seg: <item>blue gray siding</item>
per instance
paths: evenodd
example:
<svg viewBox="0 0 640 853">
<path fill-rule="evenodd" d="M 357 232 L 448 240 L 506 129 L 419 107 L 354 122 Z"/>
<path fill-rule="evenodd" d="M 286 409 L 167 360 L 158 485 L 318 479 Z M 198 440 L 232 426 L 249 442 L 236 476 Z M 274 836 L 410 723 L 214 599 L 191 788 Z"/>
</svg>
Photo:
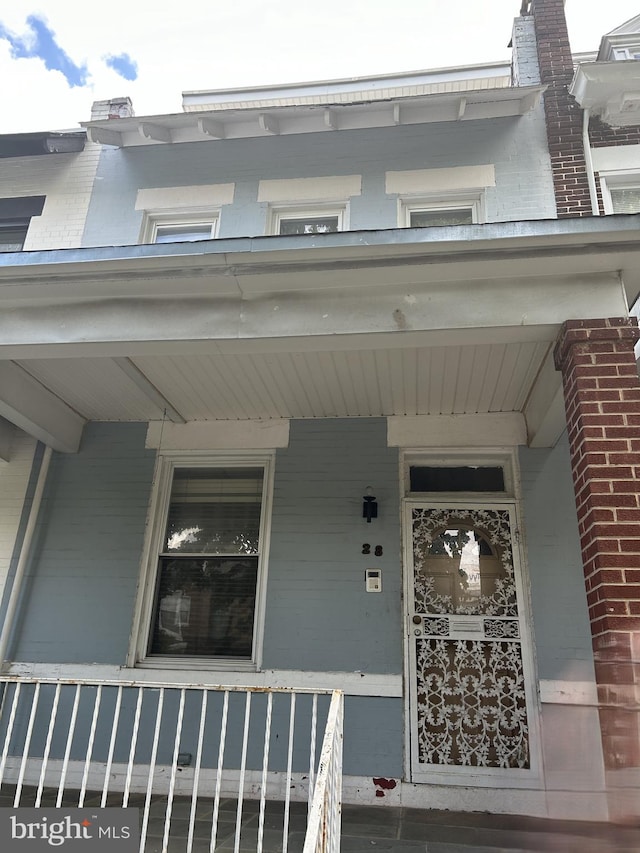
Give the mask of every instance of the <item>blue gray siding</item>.
<svg viewBox="0 0 640 853">
<path fill-rule="evenodd" d="M 540 679 L 584 681 L 593 680 L 593 660 L 575 504 L 566 434 L 554 449 L 520 449 L 520 459 L 524 512 L 525 539 L 530 581 L 538 670 Z"/>
<path fill-rule="evenodd" d="M 402 636 L 400 618 L 401 567 L 399 531 L 399 491 L 397 450 L 386 447 L 386 419 L 293 421 L 289 448 L 277 453 L 264 656 L 265 668 L 358 671 L 385 673 L 402 673 Z M 379 504 L 379 518 L 368 524 L 362 517 L 362 497 L 367 486 L 371 484 Z M 383 569 L 383 593 L 366 593 L 364 579 L 366 567 Z M 383 556 L 375 557 L 374 548 L 382 545 Z M 370 555 L 362 555 L 364 543 L 370 544 Z"/>
<path fill-rule="evenodd" d="M 155 455 L 144 450 L 145 424 L 89 424 L 85 429 L 81 449 L 77 455 L 54 454 L 41 513 L 40 528 L 27 585 L 28 596 L 22 616 L 22 626 L 13 655 L 15 659 L 42 662 L 75 662 L 124 663 L 128 646 Z"/>
<path fill-rule="evenodd" d="M 397 195 L 385 195 L 385 171 L 444 168 L 495 163 L 496 187 L 486 190 L 487 221 L 493 222 L 556 217 L 542 108 L 524 116 L 465 122 L 463 134 L 458 123 L 439 123 L 262 138 L 224 140 L 103 150 L 83 238 L 83 246 L 137 244 L 143 212 L 135 210 L 136 193 L 143 188 L 235 182 L 234 204 L 223 206 L 219 226 L 219 237 L 254 236 L 265 234 L 268 205 L 257 202 L 259 180 L 362 174 L 362 195 L 351 200 L 349 228 L 353 230 L 393 228 L 397 226 Z"/>
</svg>

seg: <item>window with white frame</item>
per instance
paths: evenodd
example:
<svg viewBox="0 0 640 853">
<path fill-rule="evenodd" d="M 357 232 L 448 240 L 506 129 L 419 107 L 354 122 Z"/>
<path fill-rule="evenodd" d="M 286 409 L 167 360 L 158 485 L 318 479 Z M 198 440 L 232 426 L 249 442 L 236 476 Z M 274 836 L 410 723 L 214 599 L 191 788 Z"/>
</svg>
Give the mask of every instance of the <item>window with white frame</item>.
<svg viewBox="0 0 640 853">
<path fill-rule="evenodd" d="M 412 228 L 442 226 L 467 225 L 483 221 L 482 210 L 482 199 L 480 195 L 472 196 L 464 196 L 446 198 L 399 198 L 399 226 Z"/>
<path fill-rule="evenodd" d="M 262 634 L 266 555 L 272 460 L 270 456 L 215 458 L 180 456 L 161 459 L 151 537 L 148 547 L 146 597 L 140 622 L 140 637 L 137 659 L 149 665 L 169 665 L 172 658 L 185 665 L 215 668 L 254 668 L 259 659 Z"/>
<path fill-rule="evenodd" d="M 640 172 L 622 172 L 615 174 L 600 174 L 604 209 L 606 214 L 631 214 L 640 212 Z"/>
<path fill-rule="evenodd" d="M 307 208 L 303 207 L 282 209 L 274 208 L 271 212 L 270 233 L 280 235 L 321 234 L 336 232 L 346 229 L 346 206 L 338 206 L 324 207 L 319 207 Z"/>
<path fill-rule="evenodd" d="M 141 243 L 158 243 L 191 242 L 211 239 L 217 237 L 218 211 L 207 210 L 198 212 L 183 213 L 177 212 L 167 212 L 155 213 L 148 211 L 144 215 L 141 237 Z"/>
<path fill-rule="evenodd" d="M 613 48 L 612 53 L 612 58 L 617 61 L 620 60 L 640 60 L 640 45 L 632 45 L 634 46 Z"/>
</svg>

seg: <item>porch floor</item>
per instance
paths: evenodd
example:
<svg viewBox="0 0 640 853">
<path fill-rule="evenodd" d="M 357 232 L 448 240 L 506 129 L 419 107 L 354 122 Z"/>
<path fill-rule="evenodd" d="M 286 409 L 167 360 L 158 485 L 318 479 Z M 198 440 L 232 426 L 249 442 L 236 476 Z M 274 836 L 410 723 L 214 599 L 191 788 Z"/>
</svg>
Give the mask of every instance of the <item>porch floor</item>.
<svg viewBox="0 0 640 853">
<path fill-rule="evenodd" d="M 376 806 L 343 805 L 341 853 L 487 853 L 638 853 L 640 849 L 640 826 L 571 821 L 549 820 L 522 816 L 469 813 Z M 173 804 L 168 853 L 185 853 L 191 802 L 190 798 L 175 796 Z M 263 842 L 264 853 L 282 852 L 283 803 L 270 801 L 266 805 Z M 215 850 L 224 853 L 234 850 L 237 801 L 233 799 L 221 800 Z M 166 797 L 154 796 L 151 803 L 145 853 L 161 853 L 165 817 Z M 199 799 L 196 814 L 193 853 L 209 853 L 213 807 L 211 799 Z M 255 853 L 259 818 L 259 801 L 244 800 L 240 846 L 241 853 Z M 291 802 L 290 807 L 288 852 L 302 853 L 307 817 L 307 803 Z M 10 807 L 13 803 L 12 786 L 3 785 L 0 794 L 0 807 Z M 24 786 L 20 806 L 29 806 L 34 802 L 35 789 Z M 145 797 L 141 794 L 131 794 L 129 806 L 140 808 L 141 816 Z M 46 790 L 41 805 L 46 808 L 54 805 L 57 792 Z M 69 807 L 77 806 L 77 792 L 67 791 L 62 804 Z M 85 806 L 96 806 L 100 801 L 100 794 L 86 793 Z M 123 795 L 109 794 L 108 805 L 120 806 Z"/>
</svg>

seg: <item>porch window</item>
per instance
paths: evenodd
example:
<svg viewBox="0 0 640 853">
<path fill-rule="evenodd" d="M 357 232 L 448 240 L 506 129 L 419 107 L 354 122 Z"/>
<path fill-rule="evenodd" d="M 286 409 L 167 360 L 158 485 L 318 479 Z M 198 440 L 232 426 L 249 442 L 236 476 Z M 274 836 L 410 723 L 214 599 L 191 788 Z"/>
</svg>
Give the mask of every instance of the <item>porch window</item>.
<svg viewBox="0 0 640 853">
<path fill-rule="evenodd" d="M 257 658 L 261 627 L 262 580 L 264 575 L 266 494 L 268 482 L 268 462 L 260 460 L 214 464 L 185 462 L 166 462 L 170 470 L 164 473 L 166 499 L 158 522 L 152 584 L 153 596 L 150 609 L 144 660 L 151 663 L 156 659 L 178 658 L 209 666 L 251 665 Z"/>
</svg>

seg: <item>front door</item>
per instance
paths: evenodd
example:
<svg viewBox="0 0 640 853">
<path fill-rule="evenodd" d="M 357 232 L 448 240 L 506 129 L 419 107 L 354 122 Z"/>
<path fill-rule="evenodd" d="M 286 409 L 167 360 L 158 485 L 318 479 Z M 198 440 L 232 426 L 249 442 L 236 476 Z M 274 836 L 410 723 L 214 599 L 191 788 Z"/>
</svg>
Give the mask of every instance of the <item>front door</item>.
<svg viewBox="0 0 640 853">
<path fill-rule="evenodd" d="M 531 711 L 528 701 L 526 657 L 523 653 L 522 599 L 517 546 L 514 540 L 515 520 L 513 507 L 504 504 L 476 506 L 408 501 L 406 507 L 406 533 L 408 569 L 407 612 L 409 665 L 411 772 L 413 782 L 430 781 L 435 771 L 454 772 L 473 767 L 473 775 L 519 775 L 530 768 L 530 729 Z"/>
</svg>

